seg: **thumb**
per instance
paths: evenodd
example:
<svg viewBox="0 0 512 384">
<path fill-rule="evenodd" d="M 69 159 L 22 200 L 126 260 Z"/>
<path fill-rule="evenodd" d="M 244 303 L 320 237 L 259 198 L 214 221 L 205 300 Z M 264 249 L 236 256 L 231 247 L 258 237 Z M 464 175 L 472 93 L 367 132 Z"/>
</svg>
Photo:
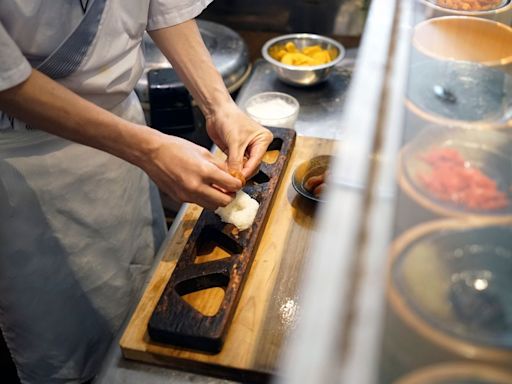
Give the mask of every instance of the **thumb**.
<svg viewBox="0 0 512 384">
<path fill-rule="evenodd" d="M 240 171 L 243 169 L 244 163 L 244 152 L 236 148 L 236 150 L 234 150 L 230 149 L 229 152 L 227 161 L 229 170 L 230 169 L 234 169 L 232 170 Z"/>
</svg>

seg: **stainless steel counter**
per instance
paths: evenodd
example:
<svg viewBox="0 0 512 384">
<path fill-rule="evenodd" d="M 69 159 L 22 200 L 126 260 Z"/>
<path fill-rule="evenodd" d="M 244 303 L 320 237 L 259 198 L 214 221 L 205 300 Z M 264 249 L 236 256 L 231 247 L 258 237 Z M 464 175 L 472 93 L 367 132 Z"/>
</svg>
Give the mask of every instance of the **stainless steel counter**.
<svg viewBox="0 0 512 384">
<path fill-rule="evenodd" d="M 346 57 L 333 71 L 327 81 L 312 87 L 303 88 L 295 87 L 285 84 L 279 80 L 268 63 L 260 59 L 255 63 L 253 72 L 250 78 L 241 90 L 237 98 L 237 104 L 243 107 L 248 98 L 260 92 L 275 91 L 290 94 L 298 100 L 300 105 L 299 115 L 295 125 L 295 129 L 299 135 L 330 139 L 340 139 L 344 133 L 339 124 L 341 118 L 357 50 L 349 49 Z"/>
<path fill-rule="evenodd" d="M 298 88 L 289 86 L 279 81 L 268 64 L 261 60 L 256 62 L 251 76 L 241 89 L 237 98 L 238 105 L 242 106 L 249 97 L 257 93 L 267 91 L 278 91 L 290 94 L 300 102 L 300 111 L 295 127 L 299 135 L 333 139 L 339 139 L 343 137 L 343 131 L 340 122 L 357 50 L 349 48 L 346 58 L 337 67 L 326 82 L 311 88 Z M 229 381 L 217 379 L 127 360 L 122 357 L 119 345 L 120 334 L 113 343 L 105 361 L 102 371 L 92 383 L 97 384 L 137 384 L 184 383 L 215 384 L 232 383 Z M 186 207 L 182 206 L 170 230 L 162 248 L 166 247 L 172 237 Z M 157 258 L 156 266 L 164 252 L 160 252 Z"/>
</svg>

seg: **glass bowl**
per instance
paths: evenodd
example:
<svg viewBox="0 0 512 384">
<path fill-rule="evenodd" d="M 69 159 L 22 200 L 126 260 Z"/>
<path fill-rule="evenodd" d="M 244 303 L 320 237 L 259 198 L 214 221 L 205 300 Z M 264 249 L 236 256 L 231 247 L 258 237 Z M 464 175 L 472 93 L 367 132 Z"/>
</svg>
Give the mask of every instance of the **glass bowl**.
<svg viewBox="0 0 512 384">
<path fill-rule="evenodd" d="M 508 384 L 512 383 L 512 372 L 489 365 L 485 364 L 479 364 L 464 362 L 447 363 L 439 364 L 419 369 L 407 375 L 394 383 L 397 384 Z"/>
<path fill-rule="evenodd" d="M 429 3 L 445 9 L 466 12 L 471 13 L 484 12 L 498 9 L 504 7 L 508 2 L 508 0 L 486 0 L 478 2 L 474 0 L 422 0 L 423 3 Z"/>
<path fill-rule="evenodd" d="M 475 63 L 424 59 L 412 64 L 408 84 L 406 106 L 422 119 L 440 124 L 445 124 L 481 128 L 506 127 L 509 115 L 512 110 L 512 77 L 505 72 Z"/>
<path fill-rule="evenodd" d="M 512 361 L 512 267 L 512 223 L 500 224 L 489 222 L 465 222 L 454 220 L 445 220 L 424 224 L 408 231 L 394 242 L 391 251 L 388 292 L 391 305 L 399 317 L 405 321 L 412 329 L 437 344 L 460 355 L 477 359 L 497 361 Z"/>
<path fill-rule="evenodd" d="M 501 131 L 481 130 L 427 126 L 414 139 L 403 148 L 400 155 L 398 179 L 401 189 L 414 201 L 424 208 L 436 214 L 445 216 L 462 217 L 472 216 L 500 220 L 508 220 L 512 218 L 512 146 L 511 137 Z"/>
</svg>

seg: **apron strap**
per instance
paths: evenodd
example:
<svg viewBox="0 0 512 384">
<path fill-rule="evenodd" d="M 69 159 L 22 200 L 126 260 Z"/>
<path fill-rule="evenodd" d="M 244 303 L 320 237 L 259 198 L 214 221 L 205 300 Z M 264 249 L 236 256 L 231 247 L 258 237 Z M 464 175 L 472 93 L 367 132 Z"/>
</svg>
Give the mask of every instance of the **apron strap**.
<svg viewBox="0 0 512 384">
<path fill-rule="evenodd" d="M 54 79 L 63 78 L 68 76 L 77 70 L 85 57 L 97 33 L 99 26 L 107 0 L 92 0 L 89 8 L 81 21 L 77 27 L 53 52 L 35 68 Z"/>
</svg>

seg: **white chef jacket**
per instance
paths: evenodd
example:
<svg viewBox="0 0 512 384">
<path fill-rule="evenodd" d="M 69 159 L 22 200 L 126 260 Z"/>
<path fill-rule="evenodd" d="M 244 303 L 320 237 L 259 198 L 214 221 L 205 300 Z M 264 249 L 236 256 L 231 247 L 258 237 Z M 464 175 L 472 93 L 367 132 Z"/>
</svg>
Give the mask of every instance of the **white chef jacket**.
<svg viewBox="0 0 512 384">
<path fill-rule="evenodd" d="M 101 23 L 100 29 L 78 71 L 63 79 L 57 79 L 60 83 L 85 98 L 107 109 L 111 110 L 127 98 L 134 88 L 143 71 L 144 62 L 141 42 L 144 30 L 148 31 L 178 24 L 197 16 L 212 0 L 108 0 Z M 0 5 L 0 91 L 9 88 L 25 80 L 31 71 L 26 58 L 34 59 L 43 58 L 56 49 L 77 25 L 83 16 L 82 6 L 90 3 L 94 0 L 1 0 Z M 10 122 L 6 118 L 0 124 L 0 129 L 9 127 Z M 15 128 L 24 129 L 24 124 L 17 124 Z"/>
<path fill-rule="evenodd" d="M 141 285 L 163 236 L 163 219 L 157 192 L 145 173 L 138 168 L 106 153 L 39 131 L 35 125 L 28 131 L 24 122 L 10 118 L 0 111 L 0 263 L 0 326 L 23 383 L 80 383 L 94 376 L 111 341 Z M 212 0 L 107 0 L 96 33 L 76 71 L 57 81 L 81 96 L 129 120 L 144 123 L 144 116 L 133 89 L 143 70 L 142 36 L 144 31 L 174 25 L 197 16 Z M 35 65 L 56 49 L 82 20 L 85 6 L 91 7 L 95 0 L 0 0 L 0 92 L 24 81 L 32 71 L 29 61 Z"/>
</svg>

